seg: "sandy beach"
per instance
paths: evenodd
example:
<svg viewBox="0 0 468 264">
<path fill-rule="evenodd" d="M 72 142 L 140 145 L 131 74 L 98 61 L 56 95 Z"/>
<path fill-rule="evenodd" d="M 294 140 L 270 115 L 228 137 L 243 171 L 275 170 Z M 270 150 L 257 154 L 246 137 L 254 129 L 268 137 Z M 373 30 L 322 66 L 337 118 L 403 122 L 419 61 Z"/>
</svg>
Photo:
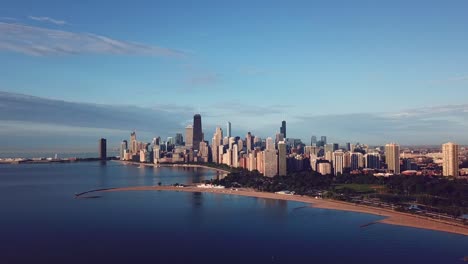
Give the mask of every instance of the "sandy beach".
<svg viewBox="0 0 468 264">
<path fill-rule="evenodd" d="M 237 190 L 192 187 L 157 186 L 142 186 L 138 187 L 131 187 L 115 188 L 85 192 L 84 194 L 91 194 L 94 192 L 109 192 L 132 191 L 168 191 L 191 192 L 199 192 L 221 194 L 235 195 L 271 199 L 275 199 L 308 203 L 311 207 L 318 208 L 347 211 L 377 215 L 385 217 L 385 218 L 376 222 L 387 224 L 410 227 L 433 230 L 458 234 L 468 236 L 468 227 L 461 224 L 440 220 L 405 213 L 397 212 L 392 210 L 372 207 L 325 199 L 316 199 L 311 197 L 295 195 L 287 195 L 263 192 L 242 188 Z"/>
</svg>

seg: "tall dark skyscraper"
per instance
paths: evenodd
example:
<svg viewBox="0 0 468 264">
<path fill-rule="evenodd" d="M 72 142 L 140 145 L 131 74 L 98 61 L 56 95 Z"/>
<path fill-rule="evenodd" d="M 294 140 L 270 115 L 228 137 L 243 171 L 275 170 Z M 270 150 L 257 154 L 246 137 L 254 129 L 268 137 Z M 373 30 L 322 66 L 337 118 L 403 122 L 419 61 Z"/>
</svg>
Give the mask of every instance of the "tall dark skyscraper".
<svg viewBox="0 0 468 264">
<path fill-rule="evenodd" d="M 227 126 L 226 129 L 227 136 L 228 138 L 232 136 L 231 131 L 231 122 L 228 121 L 226 125 Z"/>
<path fill-rule="evenodd" d="M 327 137 L 325 136 L 321 136 L 321 140 L 324 146 L 325 145 L 327 144 Z"/>
<path fill-rule="evenodd" d="M 199 145 L 203 140 L 202 123 L 200 114 L 196 114 L 194 115 L 193 128 L 193 149 L 195 150 L 199 150 Z"/>
<path fill-rule="evenodd" d="M 106 160 L 107 158 L 107 148 L 106 139 L 102 138 L 99 141 L 99 158 L 102 160 Z"/>
<path fill-rule="evenodd" d="M 280 128 L 280 133 L 284 135 L 282 136 L 285 138 L 287 138 L 286 131 L 286 120 L 285 122 L 283 119 L 282 124 Z"/>
<path fill-rule="evenodd" d="M 339 148 L 339 144 L 335 143 L 333 143 L 333 151 L 337 151 Z"/>
<path fill-rule="evenodd" d="M 183 144 L 183 137 L 181 133 L 176 133 L 175 140 L 175 145 L 179 146 Z"/>
<path fill-rule="evenodd" d="M 317 146 L 317 137 L 316 136 L 312 136 L 311 139 L 311 146 Z"/>
</svg>

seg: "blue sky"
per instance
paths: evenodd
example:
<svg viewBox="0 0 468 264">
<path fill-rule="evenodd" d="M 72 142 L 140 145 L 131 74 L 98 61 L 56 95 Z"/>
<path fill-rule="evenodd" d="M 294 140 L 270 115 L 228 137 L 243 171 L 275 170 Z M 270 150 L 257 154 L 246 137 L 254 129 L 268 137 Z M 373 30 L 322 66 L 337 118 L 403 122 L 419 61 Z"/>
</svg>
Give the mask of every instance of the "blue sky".
<svg viewBox="0 0 468 264">
<path fill-rule="evenodd" d="M 249 130 L 264 137 L 276 134 L 282 118 L 288 120 L 290 136 L 309 140 L 311 134 L 326 134 L 337 141 L 356 141 L 382 144 L 389 140 L 405 143 L 438 144 L 448 140 L 456 140 L 463 144 L 468 143 L 468 137 L 456 130 L 468 128 L 464 105 L 468 96 L 468 15 L 468 1 L 292 1 L 111 1 L 4 1 L 0 8 L 0 91 L 72 102 L 116 106 L 136 106 L 152 111 L 163 109 L 175 113 L 182 128 L 195 111 L 203 113 L 208 136 L 216 124 L 224 125 L 228 119 L 232 121 L 234 132 L 243 135 Z M 154 128 L 139 128 L 122 121 L 120 130 L 145 129 L 146 133 L 167 136 L 174 132 L 173 124 L 160 124 Z M 391 122 L 382 122 L 381 116 L 395 118 L 408 125 L 395 130 Z M 38 118 L 23 124 L 25 131 L 33 131 Z M 97 121 L 86 128 L 109 129 Z M 457 109 L 460 114 L 450 112 L 440 112 L 441 107 Z M 440 121 L 447 122 L 446 131 L 440 132 Z M 117 138 L 128 137 L 117 133 L 106 132 Z M 11 127 L 3 133 L 17 134 Z M 82 127 L 70 121 L 67 127 Z M 47 120 L 52 128 L 57 120 Z M 13 115 L 16 109 L 3 109 Z M 416 128 L 409 125 L 422 123 Z"/>
</svg>

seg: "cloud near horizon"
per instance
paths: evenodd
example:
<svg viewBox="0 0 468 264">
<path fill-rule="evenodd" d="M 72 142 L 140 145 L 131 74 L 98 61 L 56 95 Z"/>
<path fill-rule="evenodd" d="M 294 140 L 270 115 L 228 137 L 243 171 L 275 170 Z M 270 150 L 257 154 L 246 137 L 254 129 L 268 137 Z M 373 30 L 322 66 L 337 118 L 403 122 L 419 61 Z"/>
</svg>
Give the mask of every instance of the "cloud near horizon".
<svg viewBox="0 0 468 264">
<path fill-rule="evenodd" d="M 60 30 L 56 30 L 14 23 L 10 23 L 0 22 L 0 50 L 10 51 L 33 56 L 67 55 L 86 54 L 92 53 L 97 54 L 132 55 L 162 56 L 167 57 L 185 57 L 185 52 L 173 49 L 138 43 L 119 40 L 97 34 L 87 33 L 78 33 Z"/>
<path fill-rule="evenodd" d="M 28 149 L 73 148 L 77 147 L 95 149 L 99 137 L 106 137 L 109 141 L 109 147 L 116 147 L 121 140 L 128 138 L 131 131 L 136 130 L 140 140 L 149 141 L 157 135 L 163 138 L 179 133 L 185 134 L 184 128 L 191 120 L 194 113 L 194 107 L 171 105 L 158 105 L 151 108 L 119 105 L 104 105 L 61 101 L 0 91 L 0 141 L 3 151 L 14 149 Z M 358 142 L 374 145 L 382 145 L 389 142 L 397 142 L 403 145 L 430 145 L 453 141 L 462 144 L 468 143 L 468 104 L 421 108 L 395 113 L 350 113 L 339 115 L 330 115 L 316 116 L 304 114 L 285 118 L 288 123 L 288 137 L 301 138 L 306 144 L 310 144 L 310 136 L 327 135 L 331 143 Z M 227 121 L 232 121 L 234 134 L 242 137 L 249 131 L 263 138 L 274 135 L 278 132 L 281 121 L 284 117 L 278 106 L 260 106 L 236 104 L 229 108 L 224 107 L 222 112 L 217 112 L 219 105 L 206 106 L 202 112 L 205 140 L 210 140 L 217 124 L 224 128 Z M 278 109 L 270 114 L 268 109 Z"/>
<path fill-rule="evenodd" d="M 48 17 L 43 17 L 45 16 L 40 17 L 34 16 L 28 16 L 29 19 L 42 22 L 47 22 L 58 25 L 63 25 L 67 24 L 67 22 L 63 20 L 59 20 Z"/>
</svg>

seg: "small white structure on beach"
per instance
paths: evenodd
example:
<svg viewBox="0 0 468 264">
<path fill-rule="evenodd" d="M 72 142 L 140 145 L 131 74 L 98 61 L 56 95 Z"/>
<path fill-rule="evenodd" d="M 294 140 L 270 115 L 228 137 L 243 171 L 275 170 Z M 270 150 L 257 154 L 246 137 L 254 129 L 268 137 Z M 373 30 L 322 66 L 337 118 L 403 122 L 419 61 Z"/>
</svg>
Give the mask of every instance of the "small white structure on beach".
<svg viewBox="0 0 468 264">
<path fill-rule="evenodd" d="M 276 194 L 289 195 L 294 195 L 295 193 L 293 190 L 292 192 L 290 191 L 284 190 L 286 191 L 281 191 L 275 192 Z"/>
<path fill-rule="evenodd" d="M 197 185 L 198 188 L 202 188 L 217 189 L 224 189 L 225 187 L 220 185 L 206 184 L 201 184 Z"/>
</svg>

